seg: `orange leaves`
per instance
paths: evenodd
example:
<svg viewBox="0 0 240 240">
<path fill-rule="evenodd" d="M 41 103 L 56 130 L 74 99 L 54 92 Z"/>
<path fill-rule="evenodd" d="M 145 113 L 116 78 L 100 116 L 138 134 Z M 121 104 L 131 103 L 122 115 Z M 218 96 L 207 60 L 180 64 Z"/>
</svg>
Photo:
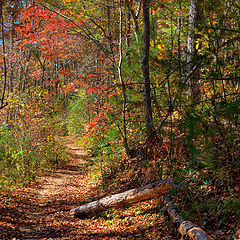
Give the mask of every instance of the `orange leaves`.
<svg viewBox="0 0 240 240">
<path fill-rule="evenodd" d="M 70 92 L 78 89 L 79 85 L 79 81 L 75 80 L 71 81 L 73 82 L 70 82 L 65 86 L 64 91 L 66 93 L 70 93 Z"/>
<path fill-rule="evenodd" d="M 50 81 L 53 83 L 58 83 L 59 81 L 59 79 L 57 78 L 55 78 Z"/>
<path fill-rule="evenodd" d="M 37 79 L 41 77 L 43 73 L 43 70 L 42 69 L 38 69 L 38 70 L 33 71 L 31 75 L 29 75 L 33 78 L 36 78 Z"/>
<path fill-rule="evenodd" d="M 65 69 L 61 69 L 63 70 L 59 70 L 58 74 L 60 75 L 67 76 L 71 76 L 72 75 L 70 71 L 71 70 Z"/>
<path fill-rule="evenodd" d="M 60 17 L 56 14 L 37 6 L 33 6 L 24 9 L 21 14 L 19 23 L 15 27 L 17 36 L 16 40 L 19 46 L 23 47 L 29 44 L 37 45 L 41 50 L 41 54 L 49 60 L 53 61 L 57 58 L 66 57 L 66 48 L 63 47 L 64 44 L 68 44 L 69 51 L 71 51 L 69 44 L 72 39 L 76 40 L 76 36 L 71 37 L 69 34 L 70 29 L 77 28 L 74 24 Z M 81 24 L 80 20 L 77 24 Z"/>
<path fill-rule="evenodd" d="M 93 93 L 101 94 L 105 89 L 105 87 L 99 84 L 93 85 L 95 79 L 97 79 L 102 75 L 98 74 L 90 73 L 86 73 L 79 76 L 81 77 L 78 80 L 76 79 L 68 83 L 65 87 L 64 91 L 65 93 L 69 93 L 72 91 L 77 91 L 78 88 L 84 88 L 86 92 L 86 94 Z M 59 75 L 65 75 L 69 76 L 72 74 L 67 70 L 60 70 L 59 73 Z"/>
<path fill-rule="evenodd" d="M 39 18 L 40 20 L 44 20 L 46 18 L 50 18 L 49 16 L 53 14 L 48 12 L 50 11 L 47 11 L 43 9 L 38 6 L 34 5 L 35 6 L 31 6 L 24 9 L 21 14 L 21 19 L 22 21 L 26 21 L 30 19 L 28 18 Z"/>
</svg>

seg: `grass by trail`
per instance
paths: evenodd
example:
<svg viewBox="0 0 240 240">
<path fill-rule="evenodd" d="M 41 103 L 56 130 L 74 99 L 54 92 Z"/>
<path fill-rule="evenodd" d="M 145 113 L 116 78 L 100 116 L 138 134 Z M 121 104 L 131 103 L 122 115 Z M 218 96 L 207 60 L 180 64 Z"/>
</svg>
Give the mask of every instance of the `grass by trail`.
<svg viewBox="0 0 240 240">
<path fill-rule="evenodd" d="M 93 200 L 98 199 L 108 194 L 99 188 L 92 182 L 88 182 L 88 170 L 84 163 L 84 157 L 87 153 L 81 148 L 69 140 L 67 140 L 66 145 L 70 149 L 71 157 L 70 162 L 54 171 L 47 172 L 36 182 L 27 187 L 14 191 L 11 197 L 1 196 L 0 209 L 1 213 L 0 220 L 0 238 L 3 239 L 158 239 L 173 240 L 178 238 L 169 226 L 169 222 L 158 210 L 153 200 L 133 205 L 128 208 L 124 208 L 115 210 L 110 210 L 101 216 L 88 219 L 82 219 L 72 218 L 69 213 L 70 209 L 82 202 L 89 202 Z"/>
</svg>

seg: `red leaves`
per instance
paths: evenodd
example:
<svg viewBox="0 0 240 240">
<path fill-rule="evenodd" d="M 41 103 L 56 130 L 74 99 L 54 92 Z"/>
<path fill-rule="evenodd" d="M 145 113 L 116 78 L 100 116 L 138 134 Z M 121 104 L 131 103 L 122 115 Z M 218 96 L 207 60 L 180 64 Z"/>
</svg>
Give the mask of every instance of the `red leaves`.
<svg viewBox="0 0 240 240">
<path fill-rule="evenodd" d="M 36 78 L 37 79 L 41 77 L 43 73 L 43 70 L 42 69 L 38 69 L 38 70 L 32 72 L 32 74 L 30 75 L 32 78 Z"/>
<path fill-rule="evenodd" d="M 72 91 L 75 91 L 79 88 L 84 88 L 86 92 L 86 94 L 92 93 L 93 92 L 97 94 L 102 94 L 105 89 L 105 87 L 99 84 L 94 85 L 96 86 L 91 86 L 94 81 L 94 79 L 98 79 L 101 75 L 100 74 L 90 73 L 85 73 L 85 74 L 80 76 L 80 79 L 76 79 L 71 82 L 68 83 L 64 90 L 66 94 Z M 59 71 L 59 75 L 63 75 L 70 76 L 71 74 L 66 68 L 65 70 L 61 70 Z"/>
<path fill-rule="evenodd" d="M 70 71 L 71 70 L 66 69 L 62 69 L 64 70 L 59 70 L 58 74 L 60 75 L 67 76 L 71 76 L 72 75 Z"/>
<path fill-rule="evenodd" d="M 58 83 L 59 81 L 59 79 L 57 78 L 55 78 L 50 81 L 53 83 Z"/>
<path fill-rule="evenodd" d="M 69 33 L 69 29 L 76 27 L 74 24 L 68 21 L 61 18 L 56 14 L 41 8 L 37 6 L 33 6 L 24 9 L 21 14 L 20 19 L 20 23 L 15 26 L 16 33 L 17 35 L 16 39 L 19 46 L 23 47 L 29 44 L 37 45 L 38 43 L 41 50 L 41 54 L 51 61 L 62 56 L 62 57 L 66 56 L 65 49 L 62 48 L 63 43 L 67 42 L 67 40 L 69 45 L 70 36 L 66 37 Z"/>
</svg>

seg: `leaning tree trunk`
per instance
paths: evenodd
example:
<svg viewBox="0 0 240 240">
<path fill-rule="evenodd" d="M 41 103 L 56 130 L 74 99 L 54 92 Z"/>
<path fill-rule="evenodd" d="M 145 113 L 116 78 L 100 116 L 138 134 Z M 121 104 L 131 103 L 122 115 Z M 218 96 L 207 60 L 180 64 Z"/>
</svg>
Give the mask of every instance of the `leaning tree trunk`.
<svg viewBox="0 0 240 240">
<path fill-rule="evenodd" d="M 171 189 L 172 178 L 166 178 L 166 179 L 159 181 L 154 182 L 147 185 L 146 186 L 135 189 L 130 190 L 125 192 L 113 195 L 109 197 L 106 197 L 96 201 L 77 207 L 71 210 L 71 215 L 78 217 L 88 217 L 95 214 L 102 212 L 109 209 L 113 207 L 120 207 L 133 203 L 138 202 L 156 197 L 157 197 L 162 194 Z"/>
</svg>

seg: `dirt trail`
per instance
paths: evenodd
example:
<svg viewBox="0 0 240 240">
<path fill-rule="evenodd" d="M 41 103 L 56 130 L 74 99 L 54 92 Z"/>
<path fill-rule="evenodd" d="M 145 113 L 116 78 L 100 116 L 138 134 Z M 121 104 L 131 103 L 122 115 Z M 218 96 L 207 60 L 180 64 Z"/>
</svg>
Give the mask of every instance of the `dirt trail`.
<svg viewBox="0 0 240 240">
<path fill-rule="evenodd" d="M 146 211 L 146 214 L 139 217 L 135 215 L 136 210 L 133 208 L 129 210 L 127 209 L 118 210 L 119 217 L 84 219 L 73 218 L 69 213 L 72 208 L 78 205 L 94 200 L 103 196 L 103 192 L 93 184 L 89 183 L 87 175 L 88 170 L 85 164 L 87 153 L 81 147 L 77 146 L 70 140 L 66 138 L 66 144 L 70 151 L 71 157 L 70 161 L 63 167 L 51 172 L 46 173 L 36 183 L 29 187 L 17 190 L 8 202 L 4 207 L 0 205 L 0 239 L 10 239 L 14 240 L 23 239 L 91 239 L 166 239 L 177 239 L 170 234 L 162 218 L 148 225 L 153 214 Z M 159 234 L 159 227 L 163 230 Z M 138 206 L 142 208 L 143 204 Z M 151 230 L 148 235 L 149 228 Z M 157 234 L 155 238 L 153 234 Z"/>
<path fill-rule="evenodd" d="M 83 228 L 85 224 L 80 220 L 72 218 L 69 213 L 71 208 L 75 206 L 78 201 L 84 202 L 95 198 L 98 194 L 101 195 L 99 189 L 97 189 L 87 181 L 87 171 L 84 158 L 87 158 L 87 152 L 75 144 L 70 140 L 66 138 L 66 145 L 69 149 L 71 157 L 70 161 L 65 165 L 57 170 L 48 172 L 41 177 L 36 183 L 29 187 L 17 190 L 13 195 L 8 203 L 1 211 L 2 215 L 0 219 L 0 239 L 79 239 L 91 239 L 88 233 L 79 237 L 77 232 Z M 1 224 L 2 220 L 8 220 Z M 79 229 L 77 229 L 78 224 L 80 224 Z"/>
<path fill-rule="evenodd" d="M 63 169 L 59 169 L 49 174 L 42 177 L 42 181 L 43 183 L 39 192 L 39 201 L 43 204 L 57 198 L 62 196 L 64 189 L 64 195 L 69 194 L 70 196 L 76 193 L 79 188 L 86 188 L 86 182 L 84 181 L 85 177 L 85 170 L 82 166 L 86 162 L 82 159 L 87 156 L 87 152 L 73 143 L 69 141 L 65 144 L 69 149 L 72 156 L 70 161 Z"/>
</svg>

